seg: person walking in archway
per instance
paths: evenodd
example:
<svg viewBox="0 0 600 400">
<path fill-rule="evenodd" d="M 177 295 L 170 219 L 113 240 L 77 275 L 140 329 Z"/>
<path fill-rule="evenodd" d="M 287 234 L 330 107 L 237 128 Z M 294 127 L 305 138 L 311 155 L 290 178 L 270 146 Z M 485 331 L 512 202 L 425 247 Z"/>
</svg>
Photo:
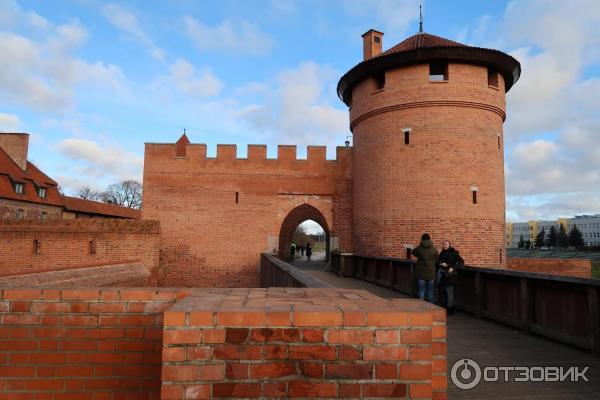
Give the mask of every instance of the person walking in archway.
<svg viewBox="0 0 600 400">
<path fill-rule="evenodd" d="M 420 244 L 412 250 L 412 255 L 418 258 L 415 267 L 415 273 L 417 281 L 419 298 L 423 300 L 424 299 L 432 303 L 434 302 L 434 296 L 433 291 L 436 265 L 438 260 L 438 251 L 433 245 L 429 233 L 423 233 Z"/>
<path fill-rule="evenodd" d="M 312 253 L 312 249 L 309 242 L 308 244 L 307 242 L 306 247 L 306 253 L 307 261 L 310 262 L 311 260 Z"/>
<path fill-rule="evenodd" d="M 296 250 L 296 246 L 294 242 L 292 242 L 290 248 L 290 255 L 291 261 L 294 261 Z"/>
</svg>

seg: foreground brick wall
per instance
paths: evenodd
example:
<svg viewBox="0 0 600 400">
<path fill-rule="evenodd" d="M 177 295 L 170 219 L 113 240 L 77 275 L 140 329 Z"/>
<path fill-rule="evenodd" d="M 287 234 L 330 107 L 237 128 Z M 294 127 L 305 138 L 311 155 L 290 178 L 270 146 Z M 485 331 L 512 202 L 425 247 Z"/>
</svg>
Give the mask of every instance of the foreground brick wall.
<svg viewBox="0 0 600 400">
<path fill-rule="evenodd" d="M 587 259 L 559 259 L 537 258 L 507 258 L 507 268 L 528 272 L 532 272 L 570 276 L 589 278 L 591 277 L 591 260 Z"/>
<path fill-rule="evenodd" d="M 133 261 L 140 261 L 153 276 L 146 283 L 156 283 L 158 275 L 160 224 L 156 221 L 97 219 L 79 220 L 13 221 L 0 220 L 0 276 L 32 273 L 89 266 L 111 264 Z"/>
<path fill-rule="evenodd" d="M 47 399 L 51 400 L 82 399 L 159 399 L 162 340 L 162 311 L 176 301 L 176 290 L 134 289 L 5 289 L 1 293 L 0 312 L 0 399 Z"/>
<path fill-rule="evenodd" d="M 266 146 L 248 146 L 248 159 L 237 159 L 235 145 L 218 145 L 216 158 L 206 158 L 206 145 L 180 143 L 178 144 L 145 144 L 143 218 L 160 220 L 162 229 L 160 248 L 162 266 L 167 272 L 168 286 L 225 287 L 258 287 L 258 265 L 260 252 L 277 250 L 281 242 L 285 248 L 292 235 L 287 229 L 281 238 L 282 223 L 297 207 L 309 205 L 312 211 L 305 217 L 325 221 L 331 237 L 337 237 L 340 247 L 351 247 L 352 205 L 348 189 L 351 185 L 351 148 L 338 148 L 337 160 L 326 160 L 325 147 L 308 147 L 308 160 L 296 160 L 296 146 L 279 146 L 277 159 L 266 159 Z"/>
<path fill-rule="evenodd" d="M 213 289 L 194 293 L 165 312 L 162 381 L 162 399 L 257 398 L 446 398 L 446 379 L 445 314 L 443 310 L 418 300 L 384 300 L 367 292 L 342 289 L 271 288 L 267 289 Z"/>
</svg>

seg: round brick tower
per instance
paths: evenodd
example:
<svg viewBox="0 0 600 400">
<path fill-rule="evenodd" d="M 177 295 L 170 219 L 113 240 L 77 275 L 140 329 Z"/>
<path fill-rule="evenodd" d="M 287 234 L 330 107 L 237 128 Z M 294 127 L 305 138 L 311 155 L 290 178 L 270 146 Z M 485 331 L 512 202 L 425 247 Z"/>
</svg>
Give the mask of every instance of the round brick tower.
<svg viewBox="0 0 600 400">
<path fill-rule="evenodd" d="M 363 35 L 364 60 L 344 75 L 338 83 L 338 95 L 350 108 L 350 128 L 354 137 L 353 166 L 353 222 L 354 252 L 359 255 L 405 257 L 407 247 L 418 244 L 422 233 L 429 232 L 438 249 L 446 238 L 460 251 L 469 265 L 496 267 L 505 267 L 505 205 L 503 139 L 503 122 L 505 118 L 505 94 L 520 77 L 520 65 L 517 60 L 499 51 L 473 47 L 421 32 L 382 53 L 382 33 L 372 30 Z"/>
</svg>

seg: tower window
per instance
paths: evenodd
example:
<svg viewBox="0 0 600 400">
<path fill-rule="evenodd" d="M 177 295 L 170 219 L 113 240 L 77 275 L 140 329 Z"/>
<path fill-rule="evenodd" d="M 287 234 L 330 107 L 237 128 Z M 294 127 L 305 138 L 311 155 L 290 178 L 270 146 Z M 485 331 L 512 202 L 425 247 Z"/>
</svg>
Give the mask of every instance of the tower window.
<svg viewBox="0 0 600 400">
<path fill-rule="evenodd" d="M 494 87 L 497 88 L 498 86 L 498 72 L 494 68 L 488 67 L 487 71 L 488 73 L 488 86 Z"/>
<path fill-rule="evenodd" d="M 376 85 L 376 89 L 383 89 L 385 86 L 385 71 L 384 71 L 375 75 Z"/>
<path fill-rule="evenodd" d="M 448 81 L 448 62 L 431 62 L 429 65 L 429 77 L 430 81 Z"/>
<path fill-rule="evenodd" d="M 379 43 L 381 42 L 381 38 L 378 36 L 374 36 L 374 41 L 375 43 Z"/>
<path fill-rule="evenodd" d="M 236 204 L 239 203 L 239 192 L 236 192 L 235 195 L 235 200 Z"/>
<path fill-rule="evenodd" d="M 476 186 L 471 186 L 470 191 L 471 189 L 472 195 L 472 202 L 473 204 L 477 204 L 477 193 L 479 190 L 480 189 Z"/>
<path fill-rule="evenodd" d="M 501 149 L 501 140 L 499 134 L 497 137 L 498 149 Z"/>
<path fill-rule="evenodd" d="M 403 128 L 404 136 L 404 144 L 406 145 L 410 144 L 410 135 L 411 129 L 409 128 L 405 128 L 404 130 Z"/>
</svg>

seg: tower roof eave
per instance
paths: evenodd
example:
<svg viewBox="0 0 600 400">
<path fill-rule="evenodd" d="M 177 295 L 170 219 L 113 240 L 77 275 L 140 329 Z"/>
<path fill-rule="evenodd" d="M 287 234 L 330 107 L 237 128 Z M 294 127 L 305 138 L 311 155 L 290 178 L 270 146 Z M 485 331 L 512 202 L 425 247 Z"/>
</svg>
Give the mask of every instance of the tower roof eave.
<svg viewBox="0 0 600 400">
<path fill-rule="evenodd" d="M 356 65 L 341 78 L 337 86 L 337 92 L 340 99 L 349 106 L 351 89 L 359 82 L 366 78 L 379 72 L 405 65 L 419 64 L 441 59 L 453 62 L 461 62 L 486 66 L 494 66 L 505 79 L 505 91 L 508 92 L 520 76 L 521 70 L 520 63 L 510 55 L 497 50 L 461 45 L 448 45 L 450 46 L 418 47 L 411 50 L 392 51 L 388 50 L 380 55 L 364 61 Z"/>
</svg>

